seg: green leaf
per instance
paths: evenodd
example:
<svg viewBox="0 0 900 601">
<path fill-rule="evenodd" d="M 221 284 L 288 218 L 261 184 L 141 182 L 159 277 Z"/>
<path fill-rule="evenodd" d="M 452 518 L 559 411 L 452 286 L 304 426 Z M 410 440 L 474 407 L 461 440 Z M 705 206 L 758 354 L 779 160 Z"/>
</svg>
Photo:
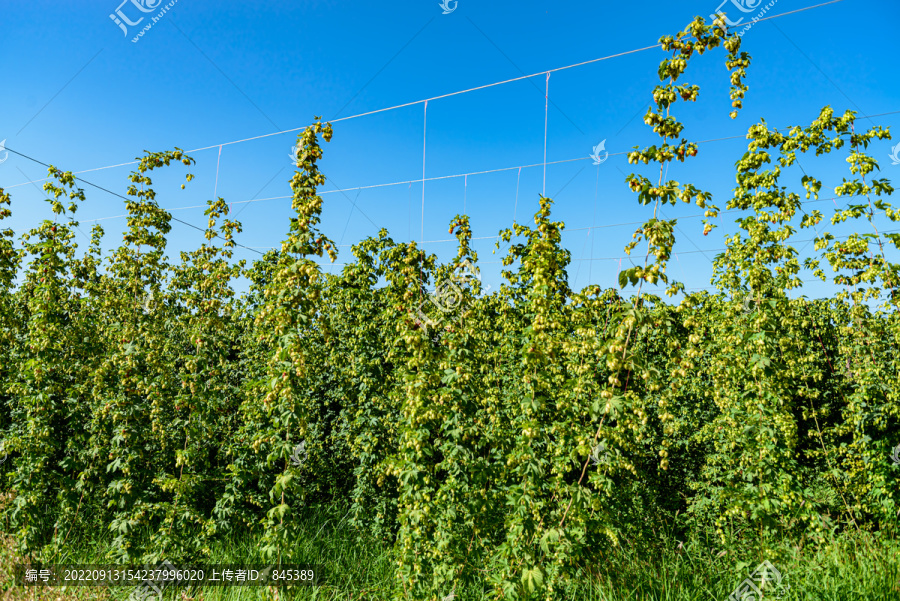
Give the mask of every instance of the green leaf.
<svg viewBox="0 0 900 601">
<path fill-rule="evenodd" d="M 522 580 L 523 584 L 527 587 L 528 591 L 532 593 L 543 584 L 543 574 L 540 568 L 536 567 L 531 569 L 527 569 L 523 571 Z"/>
</svg>

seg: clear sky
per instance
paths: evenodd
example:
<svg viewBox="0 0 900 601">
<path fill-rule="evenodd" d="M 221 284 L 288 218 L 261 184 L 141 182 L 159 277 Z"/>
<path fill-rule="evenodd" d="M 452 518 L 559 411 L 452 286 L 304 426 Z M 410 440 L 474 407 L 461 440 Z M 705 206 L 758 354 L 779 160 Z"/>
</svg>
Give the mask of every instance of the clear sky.
<svg viewBox="0 0 900 601">
<path fill-rule="evenodd" d="M 697 0 L 674 2 L 481 2 L 457 0 L 446 15 L 438 0 L 411 2 L 220 2 L 139 0 L 98 0 L 66 2 L 4 0 L 0 24 L 4 92 L 0 100 L 0 138 L 9 148 L 75 173 L 130 162 L 147 150 L 215 148 L 194 152 L 196 179 L 182 191 L 183 167 L 153 175 L 158 202 L 180 219 L 205 228 L 204 205 L 214 194 L 231 203 L 244 229 L 237 242 L 261 251 L 279 246 L 289 227 L 292 132 L 219 147 L 225 143 L 306 126 L 317 115 L 333 120 L 537 73 L 537 77 L 387 111 L 334 123 L 333 142 L 325 145 L 324 232 L 342 247 L 339 263 L 349 256 L 349 246 L 385 226 L 395 240 L 421 239 L 444 260 L 456 253 L 447 229 L 451 217 L 464 211 L 470 215 L 486 285 L 498 286 L 501 254 L 492 254 L 496 233 L 516 219 L 530 224 L 542 189 L 555 201 L 554 216 L 568 225 L 563 243 L 574 253 L 569 282 L 578 290 L 590 283 L 614 287 L 621 257 L 635 227 L 652 213 L 626 188 L 625 176 L 641 168 L 628 165 L 624 152 L 659 141 L 640 118 L 648 107 L 662 50 L 650 49 L 555 72 L 550 77 L 546 132 L 547 163 L 544 185 L 545 71 L 646 47 L 684 27 L 693 17 L 723 10 L 743 28 L 767 3 L 743 0 Z M 714 202 L 724 209 L 734 186 L 734 164 L 747 148 L 741 136 L 762 117 L 772 126 L 808 125 L 825 105 L 869 115 L 900 111 L 896 35 L 900 6 L 896 0 L 844 1 L 754 24 L 743 37 L 743 48 L 753 56 L 743 111 L 732 121 L 723 48 L 693 60 L 683 81 L 702 86 L 698 104 L 674 108 L 689 140 L 704 141 L 695 160 L 670 167 L 668 177 L 714 193 Z M 712 260 L 738 215 L 723 215 L 718 228 L 704 238 L 696 205 L 665 210 L 666 217 L 683 216 L 669 273 L 690 288 L 709 287 Z M 0 151 L 0 185 L 13 195 L 13 218 L 2 225 L 21 234 L 52 214 L 39 189 L 47 169 L 20 156 Z M 82 184 L 88 199 L 76 213 L 85 235 L 98 218 L 105 230 L 104 249 L 116 247 L 126 223 L 124 200 Z M 819 202 L 811 205 L 830 216 L 840 201 L 832 201 L 834 186 L 850 175 L 842 157 L 800 158 L 803 170 L 826 181 Z M 897 140 L 900 112 L 859 122 L 893 127 L 895 141 L 878 141 L 869 148 L 895 186 L 900 172 L 889 156 Z M 80 174 L 89 181 L 124 195 L 132 164 Z M 203 243 L 202 233 L 174 222 L 167 252 L 172 260 Z M 766 17 L 818 4 L 817 0 L 777 0 Z M 609 158 L 596 166 L 588 155 L 604 139 Z M 813 297 L 833 293 L 833 287 L 810 283 L 801 292 Z M 800 171 L 786 173 L 783 183 L 799 190 Z M 260 255 L 239 247 L 234 256 L 252 261 Z M 333 192 L 343 189 L 411 181 L 397 185 Z M 794 239 L 809 240 L 815 234 L 804 229 Z M 79 233 L 82 251 L 90 241 Z"/>
</svg>

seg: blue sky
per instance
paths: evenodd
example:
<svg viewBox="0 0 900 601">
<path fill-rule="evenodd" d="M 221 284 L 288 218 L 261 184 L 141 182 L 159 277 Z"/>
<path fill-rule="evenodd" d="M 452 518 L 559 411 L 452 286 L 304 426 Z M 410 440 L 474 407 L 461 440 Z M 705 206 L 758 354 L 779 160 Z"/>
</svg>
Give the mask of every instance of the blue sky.
<svg viewBox="0 0 900 601">
<path fill-rule="evenodd" d="M 154 176 L 158 202 L 180 219 L 205 228 L 204 205 L 215 194 L 230 202 L 244 229 L 237 241 L 260 251 L 279 245 L 288 229 L 290 154 L 296 131 L 221 147 L 216 145 L 306 126 L 314 116 L 339 119 L 646 47 L 719 8 L 721 0 L 672 2 L 459 2 L 445 15 L 438 2 L 206 2 L 179 0 L 135 43 L 131 40 L 167 3 L 145 14 L 136 5 L 155 7 L 159 0 L 8 3 L 0 24 L 4 93 L 0 101 L 0 136 L 9 148 L 74 172 L 127 163 L 149 150 L 215 148 L 194 152 L 196 179 L 181 191 L 182 167 Z M 545 75 L 427 102 L 401 108 L 337 122 L 321 166 L 327 177 L 322 230 L 342 246 L 339 263 L 349 258 L 349 246 L 385 226 L 395 240 L 421 239 L 444 260 L 456 252 L 447 230 L 451 217 L 465 210 L 470 216 L 485 283 L 498 287 L 501 253 L 492 254 L 496 233 L 514 220 L 530 223 L 544 184 L 545 83 Z M 895 36 L 880 25 L 900 22 L 897 0 L 844 1 L 755 24 L 742 39 L 752 58 L 744 109 L 731 121 L 723 49 L 693 60 L 684 80 L 702 86 L 697 105 L 675 105 L 688 139 L 702 142 L 696 159 L 670 167 L 668 177 L 713 192 L 715 203 L 724 209 L 734 186 L 734 165 L 747 147 L 742 135 L 762 117 L 772 126 L 808 125 L 825 105 L 866 115 L 900 111 Z M 546 166 L 546 194 L 555 200 L 554 216 L 568 225 L 563 243 L 574 253 L 569 273 L 573 287 L 614 286 L 621 256 L 636 226 L 651 214 L 626 187 L 625 176 L 641 169 L 628 164 L 624 152 L 659 140 L 642 121 L 664 52 L 651 49 L 552 73 L 549 82 L 546 153 Z M 684 216 L 669 274 L 691 288 L 710 288 L 711 262 L 738 215 L 725 215 L 706 238 L 696 205 L 665 209 L 666 217 Z M 52 214 L 39 189 L 47 169 L 22 157 L 0 152 L 0 185 L 13 195 L 13 217 L 2 225 L 21 234 Z M 88 199 L 76 213 L 85 234 L 101 218 L 107 251 L 120 242 L 125 201 L 83 184 Z M 800 158 L 804 170 L 826 182 L 820 198 L 829 199 L 848 172 L 842 157 Z M 124 195 L 132 164 L 80 174 L 89 181 Z M 167 253 L 173 259 L 203 243 L 202 233 L 174 222 Z M 894 141 L 879 141 L 869 147 L 886 177 L 896 181 L 900 168 L 889 158 Z M 766 14 L 776 15 L 819 3 L 779 0 Z M 587 156 L 602 139 L 611 157 L 596 167 Z M 728 1 L 721 9 L 747 23 L 766 3 L 745 14 Z M 834 287 L 810 282 L 801 293 L 815 297 L 833 293 Z M 900 126 L 900 113 L 858 123 Z M 823 200 L 810 206 L 830 216 L 840 201 Z M 118 10 L 135 24 L 124 31 L 109 17 Z M 784 183 L 798 190 L 800 171 L 786 173 Z M 258 259 L 254 252 L 237 248 L 235 258 Z M 414 181 L 410 183 L 338 192 L 333 190 Z M 423 133 L 425 161 L 424 220 L 422 213 Z M 812 231 L 801 231 L 794 239 L 810 240 Z M 850 230 L 819 226 L 838 235 Z M 81 250 L 89 240 L 78 233 Z"/>
</svg>

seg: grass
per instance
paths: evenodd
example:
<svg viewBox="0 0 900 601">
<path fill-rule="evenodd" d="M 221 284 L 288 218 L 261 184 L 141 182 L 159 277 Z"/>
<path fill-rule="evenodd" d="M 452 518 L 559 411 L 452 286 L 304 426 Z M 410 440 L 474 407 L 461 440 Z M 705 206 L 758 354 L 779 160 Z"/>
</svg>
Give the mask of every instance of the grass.
<svg viewBox="0 0 900 601">
<path fill-rule="evenodd" d="M 835 536 L 827 545 L 803 547 L 785 542 L 773 545 L 764 558 L 736 541 L 723 550 L 698 539 L 680 544 L 666 535 L 638 549 L 627 545 L 608 553 L 599 564 L 582 568 L 580 576 L 557 593 L 560 601 L 725 601 L 742 580 L 764 559 L 769 559 L 783 575 L 789 587 L 781 599 L 788 601 L 900 601 L 900 542 L 895 538 L 854 532 Z M 201 589 L 167 589 L 164 598 L 185 601 L 313 600 L 320 601 L 353 601 L 389 599 L 395 588 L 391 547 L 369 540 L 359 540 L 344 516 L 330 507 L 311 510 L 303 519 L 297 541 L 284 563 L 322 564 L 333 577 L 320 586 L 279 589 L 260 587 L 209 587 Z M 0 543 L 0 601 L 75 600 L 126 600 L 134 588 L 77 587 L 42 589 L 15 586 L 12 581 L 12 565 L 23 560 L 15 554 L 14 540 L 6 536 Z M 266 564 L 256 550 L 256 538 L 249 533 L 236 534 L 214 547 L 207 564 Z M 59 563 L 108 564 L 104 556 L 109 537 L 94 533 L 73 543 Z M 478 584 L 455 591 L 455 601 L 478 601 L 490 599 L 487 583 Z M 450 591 L 432 597 L 440 601 Z M 763 599 L 776 599 L 768 594 Z"/>
</svg>

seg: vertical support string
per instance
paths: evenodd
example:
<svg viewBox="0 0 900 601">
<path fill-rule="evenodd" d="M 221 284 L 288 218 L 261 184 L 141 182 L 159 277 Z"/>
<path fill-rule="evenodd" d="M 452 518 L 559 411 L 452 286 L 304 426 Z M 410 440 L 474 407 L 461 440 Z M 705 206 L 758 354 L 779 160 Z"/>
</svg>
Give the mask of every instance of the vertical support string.
<svg viewBox="0 0 900 601">
<path fill-rule="evenodd" d="M 591 260 L 589 264 L 589 271 L 588 286 L 591 282 L 592 266 L 594 251 L 594 239 L 593 232 L 596 222 L 596 218 L 599 183 L 599 163 L 597 166 L 597 178 L 595 188 L 595 195 L 594 212 L 592 222 L 592 226 L 589 232 L 589 236 L 591 236 Z"/>
<path fill-rule="evenodd" d="M 521 172 L 522 168 L 520 166 L 518 169 L 517 184 L 515 201 L 514 210 L 514 216 L 513 221 L 515 221 L 517 209 L 517 204 L 519 189 L 519 185 Z"/>
<path fill-rule="evenodd" d="M 543 175 L 543 185 L 542 196 L 546 197 L 546 159 L 547 137 L 547 118 L 548 112 L 549 90 L 549 80 L 551 73 L 547 71 L 546 78 L 545 103 L 544 144 Z"/>
<path fill-rule="evenodd" d="M 421 243 L 424 243 L 424 221 L 425 199 L 425 156 L 426 144 L 427 122 L 427 107 L 428 101 L 426 100 L 424 104 L 423 121 L 423 157 L 422 180 L 422 190 L 421 213 Z"/>
<path fill-rule="evenodd" d="M 466 173 L 464 180 L 464 209 L 463 214 L 467 213 L 466 212 L 467 192 L 467 175 Z"/>
<path fill-rule="evenodd" d="M 217 198 L 217 185 L 219 173 L 219 168 L 222 150 L 222 145 L 219 145 L 217 163 L 217 167 L 215 179 L 214 191 L 213 200 L 215 201 Z M 230 213 L 230 207 L 229 210 Z"/>
<path fill-rule="evenodd" d="M 587 247 L 587 244 L 591 235 L 591 228 L 587 228 L 587 233 L 582 250 L 580 254 L 579 264 L 573 282 L 573 286 L 577 285 L 579 279 L 580 273 L 581 268 L 583 264 L 585 251 Z"/>
</svg>

